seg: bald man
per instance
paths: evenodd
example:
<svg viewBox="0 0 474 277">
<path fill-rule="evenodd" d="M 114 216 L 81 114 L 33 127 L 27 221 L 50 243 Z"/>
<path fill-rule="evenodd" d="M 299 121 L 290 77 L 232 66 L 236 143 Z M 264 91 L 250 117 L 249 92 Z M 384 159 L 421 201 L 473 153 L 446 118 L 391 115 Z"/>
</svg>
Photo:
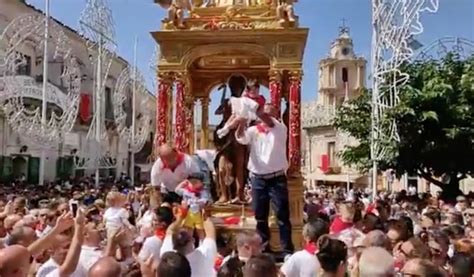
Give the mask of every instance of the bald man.
<svg viewBox="0 0 474 277">
<path fill-rule="evenodd" d="M 13 245 L 0 250 L 0 276 L 17 277 L 24 277 L 28 276 L 29 271 L 31 263 L 31 256 L 29 252 L 25 247 L 18 245 Z"/>
<path fill-rule="evenodd" d="M 114 258 L 110 257 L 104 257 L 100 259 L 90 268 L 90 269 L 88 273 L 88 277 L 113 277 L 120 276 L 121 272 L 121 267 L 120 265 Z"/>
<path fill-rule="evenodd" d="M 15 227 L 10 234 L 10 235 L 7 241 L 6 240 L 7 245 L 17 245 L 17 244 L 25 247 L 29 247 L 31 244 L 37 240 L 37 236 L 35 230 L 30 227 L 26 226 L 18 226 L 20 227 Z"/>
<path fill-rule="evenodd" d="M 12 214 L 12 215 L 7 216 L 4 221 L 4 226 L 8 233 L 10 233 L 13 228 L 17 222 L 18 222 L 23 219 L 22 218 L 21 216 L 16 214 Z"/>
<path fill-rule="evenodd" d="M 180 197 L 175 192 L 176 187 L 191 174 L 201 171 L 197 162 L 189 155 L 178 151 L 168 144 L 165 144 L 159 147 L 158 152 L 159 157 L 152 167 L 151 174 L 151 184 L 155 187 L 160 187 L 164 202 L 180 202 Z"/>
</svg>

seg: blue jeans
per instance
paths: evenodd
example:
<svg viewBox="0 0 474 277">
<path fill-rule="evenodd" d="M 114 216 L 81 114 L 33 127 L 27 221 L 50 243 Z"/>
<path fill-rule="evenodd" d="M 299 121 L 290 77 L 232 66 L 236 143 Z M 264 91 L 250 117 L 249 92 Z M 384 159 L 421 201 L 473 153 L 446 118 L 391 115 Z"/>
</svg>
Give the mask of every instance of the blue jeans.
<svg viewBox="0 0 474 277">
<path fill-rule="evenodd" d="M 252 186 L 252 204 L 257 224 L 256 228 L 264 243 L 270 239 L 270 232 L 268 222 L 270 204 L 270 200 L 274 211 L 275 211 L 278 222 L 280 237 L 280 242 L 284 253 L 291 254 L 294 250 L 291 233 L 291 223 L 289 217 L 289 206 L 287 182 L 287 177 L 284 175 L 268 179 L 261 178 L 252 174 L 250 177 L 250 182 Z"/>
</svg>

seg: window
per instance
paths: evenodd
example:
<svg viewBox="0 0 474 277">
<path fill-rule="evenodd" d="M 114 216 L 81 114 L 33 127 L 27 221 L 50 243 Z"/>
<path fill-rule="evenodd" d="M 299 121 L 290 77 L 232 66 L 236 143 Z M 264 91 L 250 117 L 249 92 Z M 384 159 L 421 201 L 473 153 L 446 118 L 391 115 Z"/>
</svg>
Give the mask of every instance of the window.
<svg viewBox="0 0 474 277">
<path fill-rule="evenodd" d="M 114 120 L 113 106 L 112 99 L 112 92 L 110 87 L 105 87 L 105 99 L 106 103 L 105 110 L 105 119 L 108 120 Z"/>
<path fill-rule="evenodd" d="M 328 152 L 327 150 L 328 156 L 330 167 L 332 167 L 336 166 L 336 149 L 335 145 L 336 146 L 335 142 L 329 142 L 328 145 Z"/>
<path fill-rule="evenodd" d="M 22 58 L 17 59 L 18 67 L 17 65 L 16 73 L 17 75 L 30 76 L 31 74 L 31 58 L 30 56 L 21 54 Z"/>
<path fill-rule="evenodd" d="M 342 79 L 343 83 L 348 83 L 348 69 L 344 67 L 343 69 L 342 67 Z"/>
</svg>

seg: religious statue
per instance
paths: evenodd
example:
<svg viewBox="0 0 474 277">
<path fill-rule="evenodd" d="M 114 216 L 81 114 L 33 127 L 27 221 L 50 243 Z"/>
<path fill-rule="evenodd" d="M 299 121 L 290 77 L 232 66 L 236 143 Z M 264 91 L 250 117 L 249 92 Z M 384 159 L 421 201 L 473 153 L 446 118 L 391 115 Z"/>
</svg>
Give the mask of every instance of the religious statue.
<svg viewBox="0 0 474 277">
<path fill-rule="evenodd" d="M 291 23 L 295 22 L 295 20 L 294 9 L 293 4 L 297 2 L 297 0 L 279 0 L 279 3 L 277 7 L 277 19 L 278 17 L 280 23 L 284 23 L 287 21 Z"/>
<path fill-rule="evenodd" d="M 177 28 L 184 28 L 184 14 L 186 10 L 190 12 L 192 11 L 193 7 L 190 1 L 191 0 L 158 0 L 158 4 L 162 7 L 166 9 L 168 9 L 168 16 L 167 20 L 169 23 L 173 23 Z"/>
<path fill-rule="evenodd" d="M 232 97 L 240 97 L 246 86 L 246 81 L 244 77 L 239 75 L 230 76 L 228 83 L 220 87 L 224 89 L 220 105 L 215 113 L 223 116 L 221 123 L 216 128 L 214 135 L 214 142 L 218 152 L 216 156 L 215 164 L 217 180 L 217 190 L 219 198 L 215 204 L 239 204 L 245 201 L 244 193 L 246 174 L 246 167 L 245 163 L 247 159 L 247 150 L 246 146 L 239 144 L 235 139 L 234 132 L 231 132 L 224 137 L 218 138 L 216 131 L 223 127 L 232 114 L 230 102 L 226 97 L 226 90 L 227 86 L 230 88 Z"/>
</svg>

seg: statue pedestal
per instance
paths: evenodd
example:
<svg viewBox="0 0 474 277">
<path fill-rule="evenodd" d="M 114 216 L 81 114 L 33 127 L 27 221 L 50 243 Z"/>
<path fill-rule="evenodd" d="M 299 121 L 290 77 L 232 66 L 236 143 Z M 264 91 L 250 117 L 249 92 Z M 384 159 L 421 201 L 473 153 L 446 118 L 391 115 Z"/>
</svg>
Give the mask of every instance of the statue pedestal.
<svg viewBox="0 0 474 277">
<path fill-rule="evenodd" d="M 241 231 L 250 230 L 256 230 L 256 222 L 251 207 L 247 205 L 243 210 L 241 205 L 228 205 L 224 206 L 217 205 L 213 205 L 211 209 L 211 213 L 217 229 L 223 232 L 229 232 L 235 234 Z M 302 181 L 302 177 L 289 177 L 288 182 L 290 214 L 290 218 L 292 226 L 292 238 L 295 249 L 301 249 L 303 240 L 302 236 L 303 220 L 303 208 L 304 202 Z M 269 222 L 270 232 L 270 240 L 269 242 L 271 250 L 277 252 L 281 250 L 277 220 L 272 210 L 270 210 Z M 245 221 L 243 224 L 225 224 L 223 219 L 232 217 L 241 218 L 243 214 Z"/>
</svg>

